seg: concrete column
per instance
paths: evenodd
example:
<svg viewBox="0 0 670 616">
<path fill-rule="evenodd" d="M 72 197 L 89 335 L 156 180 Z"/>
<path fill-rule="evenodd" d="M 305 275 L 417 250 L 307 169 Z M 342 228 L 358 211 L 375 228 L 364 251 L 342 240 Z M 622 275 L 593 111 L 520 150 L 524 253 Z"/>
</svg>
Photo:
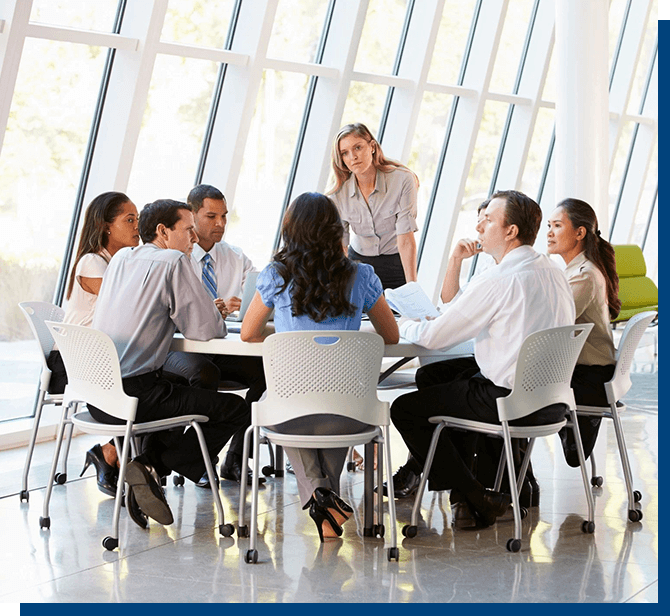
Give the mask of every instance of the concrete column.
<svg viewBox="0 0 670 616">
<path fill-rule="evenodd" d="M 598 216 L 600 229 L 608 229 L 608 123 L 609 111 L 608 100 L 609 88 L 608 65 L 608 0 L 560 0 L 556 5 L 556 24 L 557 92 L 556 101 L 555 192 L 556 202 L 567 197 L 580 198 L 591 204 Z"/>
</svg>

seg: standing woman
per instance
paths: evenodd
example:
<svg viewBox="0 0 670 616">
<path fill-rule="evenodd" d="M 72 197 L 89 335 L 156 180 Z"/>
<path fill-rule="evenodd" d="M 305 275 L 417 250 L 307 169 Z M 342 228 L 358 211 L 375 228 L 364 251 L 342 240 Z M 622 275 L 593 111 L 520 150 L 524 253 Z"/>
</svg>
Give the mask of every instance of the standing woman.
<svg viewBox="0 0 670 616">
<path fill-rule="evenodd" d="M 610 321 L 619 314 L 621 303 L 618 297 L 619 281 L 616 271 L 614 248 L 601 236 L 595 211 L 586 202 L 568 197 L 560 202 L 550 217 L 548 223 L 548 253 L 562 256 L 567 266 L 565 272 L 573 294 L 576 308 L 576 324 L 589 323 L 595 324 L 578 359 L 571 383 L 577 404 L 589 406 L 608 406 L 604 385 L 613 377 L 616 360 Z M 595 444 L 601 419 L 597 417 L 579 417 L 578 421 L 585 455 L 588 459 Z M 564 428 L 560 433 L 566 460 L 570 466 L 577 467 L 579 463 L 572 430 Z"/>
<path fill-rule="evenodd" d="M 418 177 L 405 166 L 385 157 L 380 146 L 366 126 L 360 123 L 345 125 L 335 137 L 332 150 L 331 161 L 335 177 L 334 185 L 328 193 L 337 207 L 344 226 L 344 244 L 351 259 L 372 265 L 384 288 L 394 288 L 417 279 L 417 258 L 414 234 L 418 228 L 416 224 Z"/>
<path fill-rule="evenodd" d="M 138 216 L 136 206 L 125 194 L 118 192 L 106 192 L 94 198 L 87 208 L 78 248 L 71 272 L 67 289 L 64 322 L 84 326 L 91 326 L 98 294 L 102 283 L 103 275 L 112 257 L 120 248 L 139 245 Z M 84 471 L 93 463 L 96 467 L 98 488 L 107 495 L 115 496 L 118 474 L 116 449 L 112 441 L 104 445 L 97 444 L 87 452 Z M 46 362 L 52 372 L 48 393 L 63 393 L 67 382 L 66 372 L 59 350 L 52 350 Z"/>
<path fill-rule="evenodd" d="M 396 344 L 399 338 L 398 327 L 383 294 L 380 280 L 370 265 L 352 262 L 342 251 L 343 226 L 336 207 L 327 196 L 316 193 L 304 193 L 295 199 L 287 210 L 282 227 L 283 246 L 257 278 L 257 290 L 244 318 L 241 330 L 241 340 L 251 342 L 263 340 L 265 327 L 274 307 L 274 325 L 277 332 L 301 330 L 359 330 L 363 311 L 367 313 L 375 329 L 387 344 Z M 352 515 L 352 508 L 338 496 L 340 479 L 348 448 L 320 449 L 285 448 L 286 453 L 295 472 L 302 504 L 316 524 L 320 538 L 342 536 L 342 524 Z M 274 427 L 278 431 L 283 427 L 291 432 L 309 434 L 354 433 L 366 430 L 370 427 L 358 421 L 329 414 L 296 419 Z"/>
</svg>

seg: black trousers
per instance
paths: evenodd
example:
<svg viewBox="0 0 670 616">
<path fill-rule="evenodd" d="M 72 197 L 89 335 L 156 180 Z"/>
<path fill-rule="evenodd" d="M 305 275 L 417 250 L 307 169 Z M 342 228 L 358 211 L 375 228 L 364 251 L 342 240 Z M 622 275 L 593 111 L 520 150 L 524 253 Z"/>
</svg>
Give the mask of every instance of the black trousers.
<svg viewBox="0 0 670 616">
<path fill-rule="evenodd" d="M 359 254 L 353 248 L 348 247 L 348 257 L 352 260 L 366 263 L 372 266 L 380 280 L 384 289 L 389 288 L 393 289 L 406 284 L 406 280 L 402 263 L 399 253 L 388 255 L 381 255 L 372 257 Z"/>
<path fill-rule="evenodd" d="M 262 357 L 220 355 L 216 354 L 200 354 L 181 352 L 170 352 L 163 367 L 163 372 L 168 378 L 176 377 L 184 383 L 194 387 L 217 391 L 220 380 L 227 380 L 234 381 L 248 387 L 245 399 L 250 409 L 252 402 L 258 401 L 266 389 L 266 385 L 263 367 Z M 232 438 L 228 452 L 241 457 L 243 451 L 244 433 L 250 422 L 238 430 Z"/>
<path fill-rule="evenodd" d="M 144 422 L 193 414 L 206 415 L 210 421 L 201 424 L 210 458 L 214 459 L 232 436 L 241 426 L 250 424 L 250 411 L 246 401 L 237 395 L 222 393 L 176 384 L 166 379 L 160 370 L 123 379 L 124 392 L 139 399 L 135 422 Z M 142 452 L 161 475 L 167 475 L 173 470 L 196 483 L 206 470 L 195 431 L 189 427 L 185 432 L 182 428 L 156 433 L 145 439 Z M 96 420 L 117 424 L 125 423 L 94 407 L 89 406 L 90 413 Z"/>
<path fill-rule="evenodd" d="M 52 350 L 47 359 L 47 365 L 52 373 L 49 384 L 48 393 L 53 394 L 62 394 L 67 384 L 67 376 L 64 364 L 60 352 L 57 350 Z"/>
<path fill-rule="evenodd" d="M 424 465 L 435 425 L 427 421 L 432 416 L 443 415 L 495 424 L 499 424 L 496 400 L 509 394 L 511 390 L 496 385 L 482 375 L 474 358 L 468 357 L 433 363 L 419 369 L 416 375 L 417 391 L 402 396 L 396 399 L 391 408 L 391 417 L 414 458 L 422 465 Z M 481 442 L 494 441 L 488 437 L 476 438 L 463 431 L 443 429 L 440 436 L 429 478 L 429 490 L 455 489 L 464 494 L 485 485 L 474 474 L 474 453 L 479 451 Z M 522 425 L 535 425 L 560 420 L 566 411 L 564 405 L 551 405 L 521 420 Z M 499 443 L 495 466 L 496 470 L 500 452 Z"/>
</svg>

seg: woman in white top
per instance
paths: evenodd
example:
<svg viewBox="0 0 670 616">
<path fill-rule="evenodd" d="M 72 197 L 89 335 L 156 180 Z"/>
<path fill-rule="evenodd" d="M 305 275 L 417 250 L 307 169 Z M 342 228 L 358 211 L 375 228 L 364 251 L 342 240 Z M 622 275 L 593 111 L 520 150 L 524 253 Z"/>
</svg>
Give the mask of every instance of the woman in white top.
<svg viewBox="0 0 670 616">
<path fill-rule="evenodd" d="M 138 216 L 136 206 L 125 194 L 118 192 L 106 192 L 94 198 L 87 208 L 76 256 L 72 267 L 66 297 L 64 322 L 85 326 L 91 326 L 97 297 L 102 283 L 102 277 L 112 256 L 121 248 L 139 245 Z M 115 497 L 118 472 L 116 451 L 113 441 L 101 446 L 97 444 L 87 452 L 84 471 L 93 463 L 97 469 L 98 488 L 105 494 Z M 62 393 L 67 383 L 65 368 L 58 350 L 53 350 L 48 358 L 47 363 L 52 372 L 49 388 L 49 393 Z"/>
<path fill-rule="evenodd" d="M 417 258 L 414 234 L 418 228 L 416 223 L 418 179 L 414 173 L 401 163 L 386 158 L 380 146 L 365 125 L 356 123 L 344 126 L 334 139 L 331 160 L 335 181 L 328 193 L 336 205 L 342 219 L 345 232 L 343 242 L 348 251 L 349 258 L 372 265 L 384 288 L 395 288 L 417 278 Z"/>
<path fill-rule="evenodd" d="M 613 377 L 616 360 L 610 321 L 619 314 L 621 303 L 618 296 L 619 284 L 613 247 L 601 236 L 595 211 L 585 202 L 577 199 L 569 198 L 560 202 L 548 220 L 548 253 L 562 256 L 567 266 L 565 272 L 573 293 L 576 309 L 576 323 L 594 323 L 593 328 L 579 357 L 571 383 L 577 404 L 591 406 L 608 406 L 607 399 L 603 385 Z M 585 456 L 589 456 L 595 444 L 601 418 L 579 417 L 579 424 Z M 565 456 L 568 464 L 574 467 L 579 465 L 576 449 L 571 430 L 563 429 L 561 435 Z"/>
</svg>

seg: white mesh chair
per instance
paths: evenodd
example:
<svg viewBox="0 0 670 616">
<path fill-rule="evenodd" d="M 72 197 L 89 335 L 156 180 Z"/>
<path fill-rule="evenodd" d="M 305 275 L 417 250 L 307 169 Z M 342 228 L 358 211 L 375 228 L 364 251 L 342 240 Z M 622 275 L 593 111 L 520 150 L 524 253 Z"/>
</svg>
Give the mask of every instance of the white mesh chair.
<svg viewBox="0 0 670 616">
<path fill-rule="evenodd" d="M 102 544 L 108 550 L 114 550 L 119 544 L 119 520 L 126 470 L 131 444 L 138 435 L 180 427 L 191 427 L 196 431 L 211 486 L 216 485 L 214 471 L 199 423 L 208 421 L 207 416 L 189 415 L 142 423 L 134 423 L 138 400 L 124 393 L 116 348 L 109 336 L 93 328 L 53 322 L 47 322 L 61 353 L 67 372 L 68 380 L 63 399 L 63 412 L 51 470 L 51 477 L 55 473 L 62 434 L 67 424 L 73 424 L 86 433 L 124 437 L 112 525 L 112 535 L 104 538 Z M 107 424 L 96 421 L 88 411 L 78 411 L 79 404 L 91 404 L 113 417 L 124 420 L 125 424 Z M 234 531 L 233 524 L 224 524 L 224 514 L 218 490 L 212 490 L 218 513 L 220 534 L 230 536 Z M 48 485 L 44 505 L 43 515 L 40 519 L 40 528 L 50 528 L 49 505 L 52 489 L 52 482 Z"/>
<path fill-rule="evenodd" d="M 393 494 L 389 433 L 390 419 L 389 403 L 378 399 L 376 389 L 384 348 L 383 339 L 377 333 L 354 331 L 297 331 L 277 333 L 270 336 L 263 342 L 263 359 L 267 385 L 266 395 L 259 401 L 252 404 L 252 422 L 246 433 L 243 460 L 248 460 L 250 436 L 253 432 L 254 442 L 250 546 L 245 556 L 246 563 L 257 563 L 257 534 L 259 449 L 262 436 L 266 436 L 272 443 L 284 447 L 309 448 L 344 448 L 372 442 L 378 443 L 380 458 L 377 468 L 378 485 L 382 484 L 382 458 L 386 462 L 388 486 Z M 368 431 L 352 434 L 306 435 L 277 432 L 269 427 L 297 418 L 316 414 L 331 414 L 354 419 L 372 426 Z M 388 501 L 390 521 L 390 545 L 388 549 L 388 559 L 397 561 L 400 555 L 397 546 L 395 503 L 391 497 Z M 246 481 L 240 482 L 240 499 L 238 535 L 249 536 L 249 530 L 244 521 L 246 498 Z M 384 528 L 381 523 L 382 509 L 382 495 L 380 490 L 377 500 L 377 519 L 380 523 L 375 528 L 377 536 L 384 536 Z"/>
<path fill-rule="evenodd" d="M 642 511 L 635 504 L 640 502 L 642 497 L 641 492 L 633 490 L 632 475 L 621 420 L 619 414 L 627 408 L 620 400 L 629 390 L 632 385 L 630 374 L 632 364 L 636 350 L 642 337 L 650 323 L 658 316 L 656 311 L 647 311 L 636 315 L 629 320 L 620 340 L 616 355 L 616 363 L 614 375 L 611 381 L 605 384 L 605 389 L 609 406 L 603 407 L 577 406 L 577 415 L 608 418 L 613 420 L 618 449 L 621 460 L 628 497 L 628 520 L 635 522 L 640 521 L 643 516 Z M 600 486 L 604 483 L 602 477 L 597 475 L 595 456 L 593 451 L 590 456 L 592 473 L 591 482 L 593 486 Z"/>
<path fill-rule="evenodd" d="M 595 529 L 593 499 L 576 419 L 574 395 L 570 383 L 578 356 L 593 324 L 582 324 L 538 331 L 528 336 L 523 343 L 519 353 L 512 392 L 506 397 L 497 399 L 498 414 L 501 424 L 492 424 L 446 416 L 431 417 L 429 422 L 437 424 L 430 445 L 412 512 L 411 523 L 402 528 L 403 536 L 416 537 L 419 510 L 441 431 L 445 428 L 458 428 L 503 437 L 504 447 L 494 489 L 500 491 L 505 465 L 508 471 L 514 518 L 514 537 L 509 539 L 506 546 L 509 551 L 518 552 L 521 546 L 521 519 L 528 513 L 519 506 L 519 494 L 528 466 L 535 438 L 558 433 L 568 420 L 564 419 L 556 423 L 540 425 L 520 425 L 518 421 L 549 405 L 564 404 L 573 420 L 573 424 L 588 507 L 588 520 L 582 523 L 582 532 L 593 533 Z M 518 478 L 516 478 L 511 438 L 528 438 L 529 442 Z"/>
<path fill-rule="evenodd" d="M 21 491 L 19 496 L 22 502 L 29 500 L 28 479 L 34 449 L 37 438 L 43 407 L 49 404 L 58 405 L 62 403 L 63 394 L 49 394 L 48 389 L 52 373 L 47 364 L 47 359 L 54 346 L 54 340 L 44 321 L 62 322 L 64 315 L 64 309 L 51 303 L 33 301 L 35 302 L 22 302 L 18 305 L 24 313 L 34 337 L 41 349 L 42 365 L 38 397 L 35 404 L 33 425 L 24 466 Z M 67 478 L 66 466 L 70 443 L 71 429 L 68 433 L 68 438 L 61 472 L 55 474 L 55 480 L 60 484 L 65 483 Z"/>
</svg>

